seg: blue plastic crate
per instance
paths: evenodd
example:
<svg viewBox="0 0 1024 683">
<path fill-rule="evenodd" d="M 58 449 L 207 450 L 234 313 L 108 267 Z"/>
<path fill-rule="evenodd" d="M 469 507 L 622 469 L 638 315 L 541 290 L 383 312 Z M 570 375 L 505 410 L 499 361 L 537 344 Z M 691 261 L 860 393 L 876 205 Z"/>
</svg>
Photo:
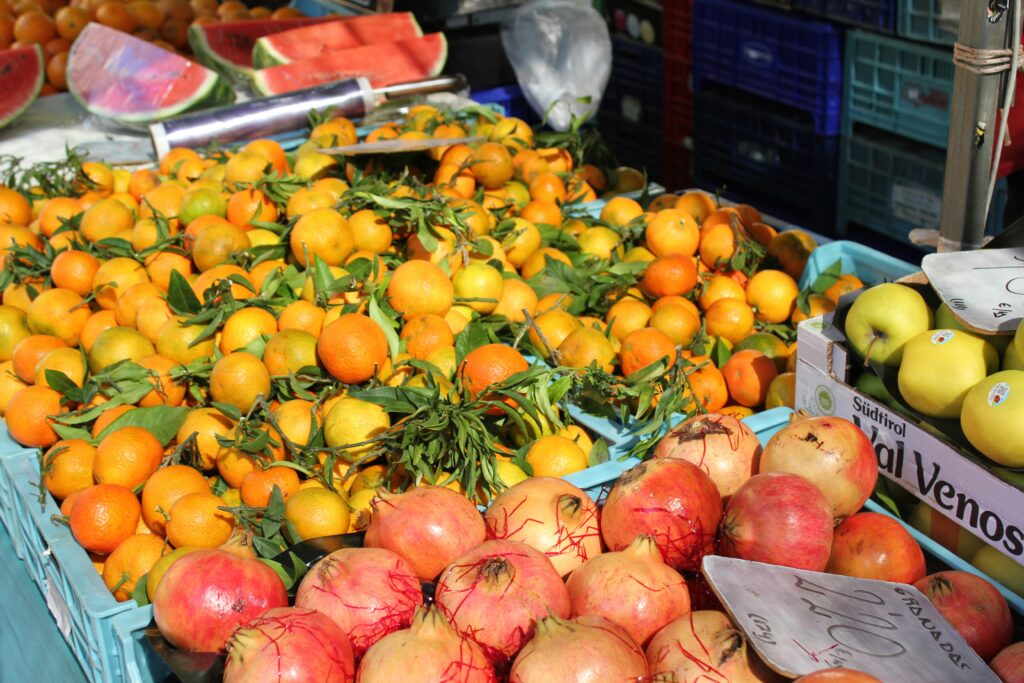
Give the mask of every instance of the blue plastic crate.
<svg viewBox="0 0 1024 683">
<path fill-rule="evenodd" d="M 842 262 L 842 272 L 855 275 L 868 286 L 886 282 L 891 282 L 920 271 L 920 267 L 858 243 L 845 240 L 838 240 L 818 247 L 812 253 L 803 272 L 800 283 L 801 290 L 807 287 L 823 272 L 838 260 Z"/>
<path fill-rule="evenodd" d="M 947 45 L 953 45 L 957 39 L 957 34 L 945 30 L 940 23 L 939 19 L 941 15 L 941 0 L 897 0 L 897 32 L 900 36 L 919 41 Z"/>
<path fill-rule="evenodd" d="M 842 30 L 832 23 L 775 10 L 723 0 L 697 0 L 694 9 L 694 90 L 701 90 L 701 82 L 708 81 L 736 87 L 809 113 L 818 134 L 835 135 L 840 131 L 842 100 Z"/>
<path fill-rule="evenodd" d="M 875 130 L 860 129 L 850 138 L 843 137 L 840 165 L 837 227 L 841 235 L 850 234 L 850 225 L 854 224 L 909 245 L 908 233 L 916 227 L 938 228 L 943 194 L 946 155 L 943 150 Z M 1005 182 L 996 186 L 1001 190 L 993 199 L 987 230 L 990 235 L 1002 230 L 1005 199 Z"/>
<path fill-rule="evenodd" d="M 134 602 L 117 603 L 106 587 L 83 548 L 77 543 L 66 526 L 53 521 L 52 517 L 60 515 L 59 509 L 49 495 L 41 505 L 38 498 L 39 464 L 35 453 L 30 451 L 0 460 L 0 466 L 6 470 L 6 484 L 11 487 L 18 510 L 17 526 L 10 535 L 21 535 L 27 571 L 40 589 L 55 620 L 89 681 L 123 681 L 122 662 L 119 657 L 111 621 L 116 615 L 142 611 Z"/>
<path fill-rule="evenodd" d="M 940 148 L 946 149 L 955 68 L 949 51 L 861 31 L 852 31 L 847 34 L 846 74 L 843 122 L 844 134 L 850 135 L 855 124 L 862 123 Z"/>
<path fill-rule="evenodd" d="M 665 78 L 663 50 L 635 42 L 626 38 L 614 37 L 612 41 L 612 64 L 610 77 L 601 101 L 601 109 L 616 115 L 627 121 L 651 127 L 662 127 L 664 119 Z"/>
<path fill-rule="evenodd" d="M 826 17 L 839 22 L 891 34 L 895 33 L 896 9 L 896 0 L 793 0 L 793 9 Z"/>
<path fill-rule="evenodd" d="M 489 89 L 472 91 L 470 97 L 476 102 L 482 104 L 488 104 L 500 106 L 504 115 L 519 118 L 531 124 L 539 122 L 539 118 L 527 101 L 521 87 L 517 84 L 513 84 Z"/>
<path fill-rule="evenodd" d="M 13 441 L 5 428 L 0 427 L 0 524 L 7 528 L 15 554 L 20 559 L 24 559 L 25 553 L 23 535 L 19 533 L 20 521 L 20 508 L 12 482 L 1 462 L 9 458 L 34 457 L 35 450 L 27 449 Z"/>
<path fill-rule="evenodd" d="M 747 189 L 763 195 L 763 200 L 752 202 L 772 214 L 791 213 L 801 225 L 830 232 L 834 226 L 839 147 L 839 137 L 819 135 L 805 118 L 793 109 L 733 91 L 707 90 L 696 93 L 694 136 L 695 179 L 698 185 L 711 188 L 722 186 L 738 190 Z"/>
</svg>

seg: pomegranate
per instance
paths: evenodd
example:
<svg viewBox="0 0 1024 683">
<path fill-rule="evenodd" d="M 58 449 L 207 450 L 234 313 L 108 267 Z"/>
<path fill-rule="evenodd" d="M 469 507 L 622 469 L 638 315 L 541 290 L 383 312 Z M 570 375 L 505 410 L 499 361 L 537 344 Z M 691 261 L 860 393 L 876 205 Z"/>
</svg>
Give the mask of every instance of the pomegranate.
<svg viewBox="0 0 1024 683">
<path fill-rule="evenodd" d="M 912 584 L 927 574 L 924 555 L 919 545 L 897 520 L 882 514 L 870 512 L 862 512 L 849 517 L 835 530 L 831 553 L 826 570 L 831 573 L 861 578 Z"/>
<path fill-rule="evenodd" d="M 853 423 L 843 418 L 826 416 L 801 419 L 785 427 L 774 435 L 766 445 L 760 459 L 759 472 L 788 472 L 804 476 L 817 486 L 831 503 L 834 517 L 840 521 L 860 510 L 873 491 L 878 477 L 878 465 L 874 449 L 868 437 Z"/>
<path fill-rule="evenodd" d="M 643 644 L 661 627 L 690 611 L 691 606 L 689 593 L 685 579 L 663 561 L 653 536 L 639 536 L 625 550 L 608 552 L 590 560 L 570 575 L 567 583 L 573 615 L 597 615 L 605 617 L 622 627 L 638 644 Z"/>
<path fill-rule="evenodd" d="M 727 615 L 719 611 L 708 610 L 692 612 L 669 623 L 656 633 L 647 647 L 646 654 L 651 676 L 657 680 L 696 681 L 707 683 L 752 683 L 777 680 L 778 676 L 768 670 L 754 653 L 749 650 L 743 633 L 734 626 Z"/>
<path fill-rule="evenodd" d="M 1018 642 L 1005 648 L 996 655 L 989 664 L 993 670 L 999 677 L 1003 683 L 1024 683 L 1024 642 Z"/>
<path fill-rule="evenodd" d="M 458 632 L 479 644 L 491 660 L 499 663 L 514 656 L 533 635 L 536 620 L 549 614 L 568 618 L 570 610 L 569 594 L 557 571 L 542 553 L 523 543 L 504 540 L 489 540 L 462 555 L 443 572 L 437 584 L 435 600 L 445 616 Z"/>
<path fill-rule="evenodd" d="M 589 615 L 567 620 L 552 616 L 538 620 L 534 639 L 527 644 L 515 659 L 510 672 L 509 683 L 548 683 L 552 681 L 619 681 L 623 682 L 645 680 L 648 670 L 643 651 L 623 629 L 603 617 Z"/>
<path fill-rule="evenodd" d="M 926 576 L 913 585 L 923 592 L 949 622 L 982 659 L 988 661 L 1012 642 L 1013 624 L 1009 608 L 1005 599 L 991 583 L 971 573 L 960 571 L 947 571 Z"/>
<path fill-rule="evenodd" d="M 882 683 L 881 680 L 866 673 L 846 668 L 833 668 L 815 672 L 798 678 L 794 683 Z"/>
<path fill-rule="evenodd" d="M 422 592 L 419 579 L 405 560 L 393 551 L 377 548 L 345 548 L 334 552 L 319 561 L 304 577 L 296 593 L 295 606 L 318 610 L 335 622 L 348 637 L 357 658 L 379 639 L 410 624 L 416 609 L 422 602 Z"/>
<path fill-rule="evenodd" d="M 615 483 L 606 500 L 601 517 L 602 536 L 610 550 L 622 550 L 631 544 L 638 535 L 652 535 L 667 564 L 679 570 L 699 571 L 702 558 L 714 551 L 715 534 L 722 516 L 722 500 L 717 487 L 707 474 L 695 465 L 684 460 L 666 458 L 643 462 L 623 473 Z"/>
<path fill-rule="evenodd" d="M 549 477 L 538 477 L 525 480 L 506 490 L 495 499 L 485 514 L 485 521 L 489 535 L 494 538 L 523 542 L 545 554 L 559 573 L 563 577 L 592 557 L 602 553 L 597 506 L 584 491 L 562 479 Z"/>
<path fill-rule="evenodd" d="M 761 444 L 755 433 L 743 422 L 734 417 L 718 413 L 693 416 L 678 425 L 659 441 L 654 450 L 654 458 L 679 458 L 691 462 L 707 473 L 716 485 L 722 497 L 727 499 L 748 479 L 756 473 L 762 449 Z"/>
<path fill-rule="evenodd" d="M 288 606 L 288 596 L 282 580 L 266 563 L 225 551 L 213 549 L 197 551 L 183 555 L 173 563 L 161 579 L 153 601 L 154 619 L 160 631 L 169 642 L 182 649 L 200 652 L 221 652 L 235 629 L 269 609 Z"/>
<path fill-rule="evenodd" d="M 268 610 L 236 631 L 227 643 L 228 654 L 224 674 L 224 682 L 277 683 L 316 681 L 350 683 L 354 680 L 355 667 L 352 649 L 346 636 L 336 624 L 320 612 L 299 608 L 282 607 Z"/>
<path fill-rule="evenodd" d="M 373 512 L 365 536 L 365 546 L 383 548 L 396 552 L 410 564 L 418 577 L 425 581 L 433 581 L 456 557 L 483 542 L 486 537 L 486 527 L 478 510 L 466 497 L 450 489 L 439 486 L 421 486 L 397 495 L 381 490 L 372 501 Z"/>
<path fill-rule="evenodd" d="M 391 683 L 395 681 L 407 683 L 497 683 L 498 680 L 493 667 L 481 649 L 473 642 L 463 638 L 447 623 L 436 606 L 418 608 L 410 628 L 392 633 L 378 641 L 367 651 L 360 664 L 356 680 L 360 683 Z"/>
<path fill-rule="evenodd" d="M 832 507 L 827 499 L 815 485 L 802 476 L 778 472 L 757 474 L 740 488 L 728 503 L 723 520 L 721 550 L 723 555 L 754 561 L 814 571 L 823 571 L 828 563 L 832 545 L 833 531 Z"/>
</svg>

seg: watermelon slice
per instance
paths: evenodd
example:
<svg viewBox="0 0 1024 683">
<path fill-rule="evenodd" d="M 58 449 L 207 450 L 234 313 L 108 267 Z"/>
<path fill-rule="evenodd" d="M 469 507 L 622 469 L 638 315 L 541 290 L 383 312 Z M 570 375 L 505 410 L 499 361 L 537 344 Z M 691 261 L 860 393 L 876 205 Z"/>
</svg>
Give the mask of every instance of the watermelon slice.
<svg viewBox="0 0 1024 683">
<path fill-rule="evenodd" d="M 320 26 L 297 28 L 256 39 L 251 62 L 258 68 L 266 68 L 281 64 L 313 58 L 329 53 L 375 43 L 402 41 L 422 36 L 422 30 L 411 12 L 400 12 L 387 14 L 355 16 L 334 22 L 329 26 Z"/>
<path fill-rule="evenodd" d="M 234 91 L 219 75 L 194 62 L 142 40 L 92 21 L 72 44 L 67 67 L 68 88 L 84 107 L 93 114 L 127 123 L 143 124 L 164 119 L 188 111 L 234 101 Z"/>
<path fill-rule="evenodd" d="M 337 21 L 340 17 L 305 17 L 274 20 L 249 20 L 190 25 L 188 37 L 192 50 L 204 65 L 219 72 L 223 75 L 243 81 L 251 79 L 253 68 L 253 49 L 257 39 L 276 33 L 316 24 Z"/>
<path fill-rule="evenodd" d="M 256 71 L 253 80 L 254 87 L 260 94 L 273 95 L 360 76 L 368 78 L 374 88 L 436 76 L 442 71 L 447 58 L 447 41 L 442 33 L 435 33 L 408 40 L 366 45 Z"/>
<path fill-rule="evenodd" d="M 42 50 L 37 44 L 19 48 L 0 51 L 0 89 L 5 94 L 0 100 L 0 128 L 7 126 L 25 112 L 38 96 L 45 80 L 45 69 Z"/>
</svg>

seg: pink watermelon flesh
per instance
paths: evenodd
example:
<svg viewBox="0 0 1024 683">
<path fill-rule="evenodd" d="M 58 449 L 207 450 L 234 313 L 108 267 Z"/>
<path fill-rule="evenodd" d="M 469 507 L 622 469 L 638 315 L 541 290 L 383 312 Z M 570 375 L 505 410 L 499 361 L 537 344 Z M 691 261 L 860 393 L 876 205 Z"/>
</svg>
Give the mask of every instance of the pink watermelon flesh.
<svg viewBox="0 0 1024 683">
<path fill-rule="evenodd" d="M 375 43 L 402 41 L 422 37 L 422 30 L 410 11 L 386 14 L 346 17 L 327 26 L 308 26 L 261 37 L 255 43 L 253 62 L 257 68 L 261 68 L 313 58 L 329 53 Z"/>
<path fill-rule="evenodd" d="M 44 63 L 42 50 L 36 45 L 0 51 L 0 89 L 3 93 L 0 103 L 0 128 L 10 124 L 24 112 L 37 98 L 44 82 Z"/>
<path fill-rule="evenodd" d="M 247 70 L 253 67 L 253 47 L 258 39 L 273 34 L 316 24 L 337 21 L 340 17 L 303 17 L 274 20 L 250 20 L 201 24 L 193 24 L 189 29 L 189 42 L 194 53 L 201 58 L 208 67 Z"/>
<path fill-rule="evenodd" d="M 142 123 L 163 119 L 206 104 L 222 103 L 234 100 L 234 94 L 218 75 L 197 63 L 132 36 L 93 22 L 88 24 L 72 46 L 67 67 L 68 88 L 84 107 L 94 114 L 127 122 Z"/>
<path fill-rule="evenodd" d="M 447 57 L 447 43 L 443 34 L 435 33 L 404 41 L 367 45 L 256 71 L 253 83 L 259 92 L 265 95 L 278 94 L 360 76 L 368 78 L 374 88 L 436 76 L 442 71 Z"/>
</svg>

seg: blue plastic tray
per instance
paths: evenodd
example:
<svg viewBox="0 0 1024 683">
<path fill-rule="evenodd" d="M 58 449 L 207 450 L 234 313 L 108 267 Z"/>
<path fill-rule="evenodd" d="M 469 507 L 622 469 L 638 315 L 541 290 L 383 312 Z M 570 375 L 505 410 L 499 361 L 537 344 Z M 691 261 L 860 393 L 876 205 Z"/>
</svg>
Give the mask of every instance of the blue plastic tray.
<svg viewBox="0 0 1024 683">
<path fill-rule="evenodd" d="M 704 80 L 732 86 L 796 108 L 809 114 L 819 135 L 834 135 L 840 132 L 842 97 L 842 30 L 832 23 L 776 10 L 722 0 L 697 0 L 694 7 L 694 84 L 697 91 Z"/>
<path fill-rule="evenodd" d="M 897 32 L 900 36 L 924 42 L 947 45 L 951 45 L 957 40 L 957 35 L 942 28 L 939 22 L 939 18 L 941 14 L 940 0 L 898 0 Z"/>
<path fill-rule="evenodd" d="M 800 281 L 801 290 L 810 285 L 824 271 L 839 259 L 842 263 L 842 272 L 854 274 L 867 285 L 891 282 L 919 271 L 920 267 L 901 260 L 882 252 L 851 241 L 839 240 L 818 247 L 812 253 Z"/>
<path fill-rule="evenodd" d="M 793 9 L 821 16 L 843 23 L 866 28 L 889 34 L 895 33 L 896 7 L 896 0 L 793 0 Z"/>
<path fill-rule="evenodd" d="M 844 134 L 851 135 L 855 124 L 861 123 L 943 149 L 947 146 L 950 111 L 953 95 L 953 80 L 955 68 L 949 51 L 863 31 L 852 31 L 847 34 L 845 91 L 843 120 Z"/>
<path fill-rule="evenodd" d="M 470 97 L 476 102 L 482 104 L 490 104 L 499 107 L 504 115 L 519 118 L 531 124 L 537 123 L 540 119 L 530 106 L 526 99 L 521 87 L 517 84 L 513 84 L 489 89 L 472 91 Z"/>
</svg>

